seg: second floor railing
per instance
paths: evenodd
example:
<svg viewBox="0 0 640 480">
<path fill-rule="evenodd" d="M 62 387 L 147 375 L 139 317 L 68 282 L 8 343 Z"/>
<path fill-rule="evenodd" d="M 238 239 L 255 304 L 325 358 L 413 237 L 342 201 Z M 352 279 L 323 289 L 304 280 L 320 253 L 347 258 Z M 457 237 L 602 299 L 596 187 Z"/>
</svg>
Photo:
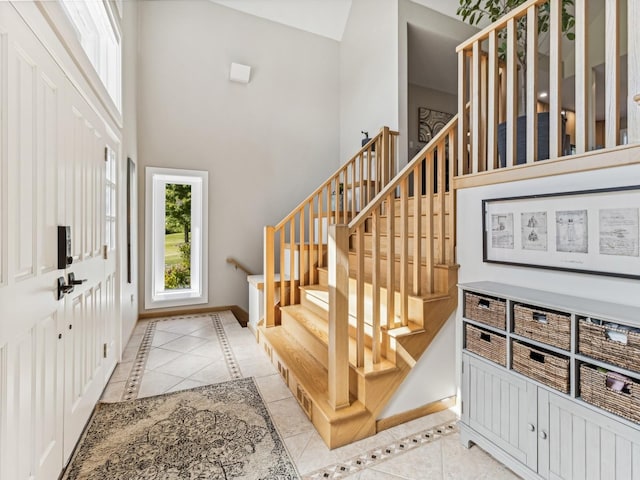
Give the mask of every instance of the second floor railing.
<svg viewBox="0 0 640 480">
<path fill-rule="evenodd" d="M 634 101 L 634 95 L 640 91 L 640 32 L 635 25 L 640 15 L 640 3 L 636 0 L 605 0 L 598 2 L 575 0 L 568 11 L 575 22 L 570 34 L 563 19 L 563 0 L 529 0 L 458 47 L 459 157 L 456 175 L 461 176 L 571 155 L 601 148 L 609 149 L 627 143 L 640 143 L 640 110 Z M 622 75 L 624 63 L 628 66 L 626 77 Z M 625 39 L 620 35 L 623 31 L 628 32 Z"/>
</svg>

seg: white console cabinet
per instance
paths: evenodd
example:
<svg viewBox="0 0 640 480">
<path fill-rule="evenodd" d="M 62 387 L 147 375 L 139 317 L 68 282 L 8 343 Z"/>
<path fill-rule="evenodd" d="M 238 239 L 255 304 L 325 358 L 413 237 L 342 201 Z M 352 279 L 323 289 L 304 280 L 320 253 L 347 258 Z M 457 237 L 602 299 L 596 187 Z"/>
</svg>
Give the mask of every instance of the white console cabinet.
<svg viewBox="0 0 640 480">
<path fill-rule="evenodd" d="M 460 285 L 461 312 L 459 326 L 462 333 L 462 412 L 460 426 L 461 438 L 466 447 L 476 443 L 525 479 L 563 479 L 640 480 L 640 425 L 634 421 L 586 402 L 582 397 L 581 368 L 592 368 L 625 376 L 632 381 L 640 381 L 640 371 L 630 370 L 580 354 L 579 322 L 589 318 L 596 318 L 635 328 L 640 322 L 640 309 L 489 282 L 478 282 Z M 523 305 L 542 312 L 561 312 L 570 324 L 571 348 L 564 350 L 515 333 L 514 305 Z M 566 393 L 533 378 L 540 372 L 531 370 L 531 377 L 513 370 L 514 342 L 526 344 L 532 348 L 533 367 L 540 358 L 538 353 L 561 358 L 566 362 L 569 388 Z M 466 301 L 477 301 L 477 297 L 469 297 L 468 293 L 504 303 L 504 329 L 466 317 Z M 504 362 L 488 361 L 490 350 L 475 347 L 466 337 L 480 330 L 489 348 L 504 349 Z M 618 395 L 614 390 L 604 394 Z M 546 318 L 537 318 L 546 324 Z M 547 368 L 541 362 L 540 369 Z"/>
</svg>

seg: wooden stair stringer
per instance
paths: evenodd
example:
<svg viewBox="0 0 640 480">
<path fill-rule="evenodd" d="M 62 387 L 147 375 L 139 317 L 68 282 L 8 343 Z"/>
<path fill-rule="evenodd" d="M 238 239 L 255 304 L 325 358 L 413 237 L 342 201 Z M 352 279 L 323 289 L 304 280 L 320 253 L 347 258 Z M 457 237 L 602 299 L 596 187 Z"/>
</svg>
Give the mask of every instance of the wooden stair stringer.
<svg viewBox="0 0 640 480">
<path fill-rule="evenodd" d="M 458 265 L 446 266 L 442 264 L 439 268 L 448 270 L 448 295 L 424 303 L 425 313 L 425 328 L 421 331 L 411 332 L 400 329 L 397 333 L 392 330 L 388 332 L 389 336 L 395 337 L 397 353 L 395 361 L 397 369 L 393 376 L 366 379 L 359 389 L 359 399 L 373 415 L 377 419 L 392 397 L 450 317 L 456 310 L 458 301 L 457 288 L 457 277 Z"/>
<path fill-rule="evenodd" d="M 271 361 L 280 373 L 283 380 L 298 401 L 312 423 L 329 448 L 336 448 L 375 434 L 375 419 L 362 403 L 352 396 L 350 406 L 334 411 L 328 400 L 328 374 L 322 365 L 280 326 L 268 328 L 263 326 L 259 328 L 258 341 Z"/>
<path fill-rule="evenodd" d="M 445 297 L 441 297 L 430 302 L 425 302 L 424 309 L 424 333 L 416 335 L 405 335 L 397 338 L 397 349 L 407 356 L 409 362 L 415 364 L 427 349 L 440 330 L 456 309 L 458 301 L 457 290 L 457 272 L 459 267 L 457 265 L 451 266 L 441 265 L 437 268 L 448 270 L 448 295 Z"/>
</svg>

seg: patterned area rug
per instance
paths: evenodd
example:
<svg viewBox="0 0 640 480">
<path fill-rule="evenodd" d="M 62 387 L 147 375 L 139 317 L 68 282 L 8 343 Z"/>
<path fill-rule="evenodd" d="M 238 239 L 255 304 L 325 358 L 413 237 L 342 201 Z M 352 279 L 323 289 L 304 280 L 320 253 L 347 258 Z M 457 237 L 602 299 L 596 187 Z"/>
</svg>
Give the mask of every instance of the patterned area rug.
<svg viewBox="0 0 640 480">
<path fill-rule="evenodd" d="M 245 378 L 183 391 L 119 403 L 102 403 L 98 405 L 85 435 L 81 441 L 63 479 L 68 480 L 140 479 L 155 480 L 210 479 L 214 480 L 239 479 L 270 479 L 274 480 L 299 479 L 298 474 L 273 424 L 266 407 L 252 378 Z"/>
</svg>

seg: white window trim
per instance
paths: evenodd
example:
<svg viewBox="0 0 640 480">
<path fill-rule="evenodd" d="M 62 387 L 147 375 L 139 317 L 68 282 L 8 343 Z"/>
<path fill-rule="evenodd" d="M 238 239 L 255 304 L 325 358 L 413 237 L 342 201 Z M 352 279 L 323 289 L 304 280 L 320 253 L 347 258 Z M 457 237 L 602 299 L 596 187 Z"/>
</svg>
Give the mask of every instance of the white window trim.
<svg viewBox="0 0 640 480">
<path fill-rule="evenodd" d="M 145 308 L 149 309 L 180 306 L 202 304 L 208 303 L 208 172 L 204 171 L 146 167 L 145 244 Z M 179 183 L 192 185 L 191 275 L 192 289 L 164 291 L 164 240 L 165 218 L 165 191 L 164 186 L 168 183 Z"/>
</svg>

